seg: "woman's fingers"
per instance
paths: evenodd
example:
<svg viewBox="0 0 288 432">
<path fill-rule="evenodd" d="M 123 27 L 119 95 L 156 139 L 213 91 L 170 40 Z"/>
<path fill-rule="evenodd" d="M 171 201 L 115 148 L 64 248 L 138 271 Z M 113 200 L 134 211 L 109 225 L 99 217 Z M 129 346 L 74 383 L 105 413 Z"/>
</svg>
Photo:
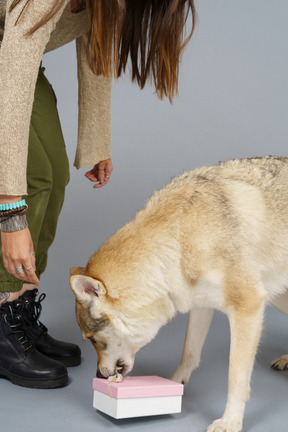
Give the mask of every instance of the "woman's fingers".
<svg viewBox="0 0 288 432">
<path fill-rule="evenodd" d="M 109 180 L 113 169 L 111 159 L 109 159 L 99 163 L 98 172 L 98 177 L 99 183 L 98 183 L 93 186 L 94 188 L 98 188 L 102 187 L 107 184 Z"/>
<path fill-rule="evenodd" d="M 108 180 L 109 179 L 112 173 L 113 169 L 113 167 L 111 159 L 110 159 L 108 160 L 107 161 L 107 162 L 105 166 L 105 176 Z"/>
<path fill-rule="evenodd" d="M 12 262 L 10 267 L 9 265 L 10 272 L 9 270 L 7 270 L 17 278 L 24 281 L 34 283 L 39 286 L 39 280 L 36 275 L 35 272 L 36 268 L 35 267 L 35 263 L 34 265 L 31 258 L 30 262 L 26 261 L 22 264 L 15 264 Z M 11 266 L 15 265 L 14 267 Z"/>
<path fill-rule="evenodd" d="M 91 181 L 94 182 L 98 181 L 97 176 L 97 169 L 95 168 L 96 166 L 94 168 L 89 171 L 85 174 L 86 178 L 87 178 Z"/>
<path fill-rule="evenodd" d="M 110 178 L 113 168 L 112 164 L 111 159 L 107 159 L 107 160 L 102 161 L 97 164 L 89 171 L 84 175 L 91 181 L 95 183 L 98 183 L 93 186 L 95 188 L 99 188 L 107 184 Z"/>
<path fill-rule="evenodd" d="M 105 181 L 105 161 L 101 161 L 97 166 L 97 176 L 99 183 L 100 184 L 102 185 Z"/>
<path fill-rule="evenodd" d="M 26 276 L 23 265 L 19 263 L 20 264 L 15 264 L 14 270 L 12 267 L 14 265 L 12 261 L 11 266 L 7 271 L 9 271 L 12 275 L 21 280 L 26 281 Z"/>
<path fill-rule="evenodd" d="M 30 256 L 30 260 L 22 260 L 22 265 L 21 263 L 17 263 L 17 265 L 12 259 L 8 265 L 8 268 L 5 267 L 8 272 L 17 278 L 26 282 L 28 282 L 33 283 L 39 286 L 40 282 L 35 272 L 36 268 L 34 262 L 33 264 L 32 260 Z"/>
<path fill-rule="evenodd" d="M 36 258 L 34 250 L 33 252 L 31 252 L 30 256 L 31 258 L 31 262 L 34 268 L 35 271 L 36 269 Z"/>
</svg>

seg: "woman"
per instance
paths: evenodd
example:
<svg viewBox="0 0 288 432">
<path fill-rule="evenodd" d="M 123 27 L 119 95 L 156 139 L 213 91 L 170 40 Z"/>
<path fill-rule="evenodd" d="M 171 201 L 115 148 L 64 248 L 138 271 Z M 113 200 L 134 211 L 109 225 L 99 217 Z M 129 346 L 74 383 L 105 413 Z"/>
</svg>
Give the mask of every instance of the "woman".
<svg viewBox="0 0 288 432">
<path fill-rule="evenodd" d="M 194 29 L 195 13 L 193 0 L 0 0 L 0 34 L 2 41 L 0 52 L 0 92 L 2 100 L 0 111 L 0 223 L 3 263 L 0 268 L 0 374 L 10 379 L 13 383 L 29 387 L 47 388 L 64 386 L 68 380 L 66 366 L 80 364 L 80 349 L 75 345 L 57 341 L 49 336 L 46 328 L 39 320 L 43 293 L 37 301 L 39 279 L 46 267 L 48 250 L 53 241 L 69 175 L 67 158 L 56 106 L 55 96 L 40 66 L 43 53 L 57 48 L 76 38 L 79 88 L 79 118 L 78 141 L 75 163 L 76 168 L 94 166 L 85 175 L 98 188 L 104 186 L 109 180 L 112 170 L 110 147 L 110 110 L 111 76 L 120 77 L 130 59 L 132 77 L 142 89 L 149 78 L 153 79 L 156 91 L 160 98 L 167 96 L 171 101 L 177 92 L 180 56 Z M 185 40 L 184 29 L 190 11 L 192 16 L 192 29 Z"/>
</svg>

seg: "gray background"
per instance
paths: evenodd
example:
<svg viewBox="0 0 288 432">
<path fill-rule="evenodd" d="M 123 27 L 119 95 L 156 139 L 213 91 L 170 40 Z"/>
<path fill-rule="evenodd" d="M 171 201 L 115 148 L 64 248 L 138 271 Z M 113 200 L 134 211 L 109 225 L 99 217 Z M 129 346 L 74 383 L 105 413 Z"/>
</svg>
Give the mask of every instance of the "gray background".
<svg viewBox="0 0 288 432">
<path fill-rule="evenodd" d="M 212 164 L 229 158 L 257 156 L 270 154 L 287 155 L 287 92 L 287 34 L 288 0 L 264 0 L 197 0 L 199 21 L 194 37 L 184 55 L 181 68 L 179 95 L 171 106 L 168 101 L 159 101 L 150 86 L 141 91 L 124 78 L 114 85 L 112 103 L 112 146 L 114 171 L 108 186 L 100 190 L 93 190 L 91 184 L 84 177 L 85 170 L 77 171 L 71 167 L 71 180 L 67 190 L 67 196 L 59 224 L 57 239 L 51 249 L 48 269 L 41 282 L 41 291 L 47 292 L 42 319 L 52 335 L 79 343 L 83 352 L 83 364 L 79 367 L 69 370 L 71 382 L 67 388 L 47 391 L 23 389 L 1 379 L 1 423 L 8 432 L 22 429 L 26 431 L 119 431 L 124 429 L 143 432 L 153 430 L 203 432 L 212 421 L 222 415 L 226 400 L 229 342 L 229 330 L 227 318 L 216 312 L 204 350 L 201 366 L 194 374 L 185 390 L 182 415 L 117 421 L 96 412 L 92 407 L 92 380 L 95 375 L 96 356 L 91 345 L 83 341 L 74 316 L 74 298 L 69 286 L 69 269 L 74 266 L 85 265 L 91 254 L 115 231 L 134 216 L 136 210 L 140 209 L 154 190 L 163 186 L 174 176 L 201 165 Z M 252 397 L 247 406 L 243 431 L 256 432 L 287 431 L 287 375 L 270 370 L 270 361 L 287 351 L 286 317 L 269 308 L 266 317 L 264 331 L 252 379 Z M 75 48 L 72 44 L 43 57 L 47 75 L 55 89 L 67 147 L 72 166 L 76 144 L 77 126 L 77 90 Z M 172 323 L 161 330 L 157 337 L 137 354 L 134 374 L 170 376 L 180 359 L 186 324 L 186 316 L 178 316 Z"/>
</svg>

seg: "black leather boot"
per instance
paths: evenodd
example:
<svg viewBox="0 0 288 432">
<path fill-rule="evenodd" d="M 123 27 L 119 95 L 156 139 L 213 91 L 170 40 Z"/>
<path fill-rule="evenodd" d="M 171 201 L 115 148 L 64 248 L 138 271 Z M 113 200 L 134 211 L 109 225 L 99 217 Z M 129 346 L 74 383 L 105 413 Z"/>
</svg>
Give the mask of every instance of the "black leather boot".
<svg viewBox="0 0 288 432">
<path fill-rule="evenodd" d="M 8 378 L 14 384 L 31 388 L 55 388 L 65 386 L 68 382 L 68 376 L 66 368 L 61 363 L 48 358 L 37 351 L 31 344 L 26 337 L 22 327 L 22 321 L 21 314 L 22 306 L 20 301 L 15 301 L 3 304 L 0 308 L 0 376 Z"/>
<path fill-rule="evenodd" d="M 56 340 L 48 334 L 48 330 L 39 320 L 42 308 L 41 302 L 45 299 L 46 295 L 42 293 L 37 301 L 38 290 L 36 289 L 30 291 L 26 291 L 21 297 L 22 306 L 23 306 L 22 312 L 23 320 L 23 328 L 28 339 L 37 350 L 48 357 L 61 362 L 66 366 L 76 366 L 80 364 L 81 360 L 81 353 L 80 349 L 77 345 Z"/>
</svg>

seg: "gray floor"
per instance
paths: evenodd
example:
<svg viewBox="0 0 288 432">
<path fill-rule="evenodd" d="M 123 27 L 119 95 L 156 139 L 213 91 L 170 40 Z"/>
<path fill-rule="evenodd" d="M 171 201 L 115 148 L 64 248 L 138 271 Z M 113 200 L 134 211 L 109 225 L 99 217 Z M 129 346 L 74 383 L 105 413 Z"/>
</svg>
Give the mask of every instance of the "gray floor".
<svg viewBox="0 0 288 432">
<path fill-rule="evenodd" d="M 224 159 L 272 154 L 287 155 L 288 126 L 287 121 L 287 28 L 288 6 L 287 0 L 279 0 L 272 5 L 268 0 L 233 2 L 229 0 L 203 0 L 196 2 L 199 20 L 194 38 L 185 53 L 181 66 L 179 96 L 171 106 L 167 101 L 159 102 L 149 86 L 141 92 L 125 78 L 114 84 L 112 102 L 112 147 L 114 171 L 108 186 L 95 192 L 82 174 L 86 171 L 71 169 L 71 177 L 55 243 L 51 249 L 48 269 L 41 281 L 41 290 L 47 293 L 42 318 L 53 336 L 80 343 L 83 353 L 82 366 L 70 370 L 71 383 L 67 388 L 47 391 L 25 389 L 11 385 L 8 381 L 0 380 L 1 398 L 1 431 L 49 432 L 66 430 L 70 432 L 115 431 L 124 429 L 142 432 L 153 430 L 203 432 L 212 421 L 222 415 L 226 400 L 229 339 L 228 319 L 217 312 L 204 349 L 201 367 L 195 372 L 185 390 L 182 413 L 178 415 L 141 419 L 116 421 L 92 409 L 92 380 L 95 375 L 96 355 L 89 343 L 82 340 L 74 315 L 74 298 L 69 286 L 69 268 L 85 265 L 89 257 L 105 239 L 132 217 L 137 209 L 141 208 L 153 191 L 167 183 L 171 177 L 201 165 L 214 164 Z M 252 380 L 252 395 L 246 410 L 244 432 L 287 432 L 288 413 L 287 406 L 288 376 L 270 369 L 270 361 L 288 351 L 287 330 L 287 317 L 271 309 L 267 311 L 265 326 Z M 68 152 L 72 167 L 77 135 L 77 89 L 74 44 L 45 56 L 46 73 L 55 88 Z M 133 375 L 157 375 L 169 377 L 180 359 L 187 317 L 178 316 L 170 325 L 162 329 L 156 339 L 138 353 Z"/>
</svg>

